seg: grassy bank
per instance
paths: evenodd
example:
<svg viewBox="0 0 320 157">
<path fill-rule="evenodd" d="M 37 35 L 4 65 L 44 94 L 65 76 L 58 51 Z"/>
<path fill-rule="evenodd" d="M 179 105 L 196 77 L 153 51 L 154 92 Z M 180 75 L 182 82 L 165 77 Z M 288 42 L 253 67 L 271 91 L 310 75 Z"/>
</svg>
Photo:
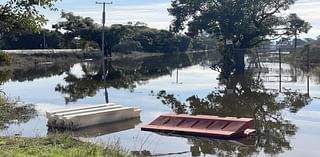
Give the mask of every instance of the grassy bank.
<svg viewBox="0 0 320 157">
<path fill-rule="evenodd" d="M 106 147 L 105 148 L 101 146 L 88 143 L 82 142 L 75 140 L 70 136 L 64 135 L 51 135 L 44 138 L 34 138 L 12 137 L 0 137 L 0 157 L 62 157 L 123 157 L 128 156 L 125 152 L 121 150 L 119 146 L 113 145 Z M 14 101 L 11 101 L 3 95 L 0 95 L 0 129 L 6 129 L 8 124 L 15 123 L 23 123 L 28 121 L 37 114 L 35 109 L 33 105 L 29 105 L 19 104 Z"/>
<path fill-rule="evenodd" d="M 0 157 L 31 157 L 29 156 L 36 157 L 71 157 L 124 157 L 129 155 L 120 150 L 120 148 L 104 148 L 101 146 L 80 142 L 71 138 L 67 137 L 62 137 L 50 136 L 52 137 L 40 138 L 33 138 L 11 137 L 0 137 Z"/>
</svg>

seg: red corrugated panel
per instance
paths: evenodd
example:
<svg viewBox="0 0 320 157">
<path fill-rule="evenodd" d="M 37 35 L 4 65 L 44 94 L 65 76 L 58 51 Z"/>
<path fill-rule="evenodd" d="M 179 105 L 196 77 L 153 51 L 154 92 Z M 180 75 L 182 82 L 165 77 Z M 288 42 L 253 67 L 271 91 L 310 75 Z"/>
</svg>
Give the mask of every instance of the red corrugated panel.
<svg viewBox="0 0 320 157">
<path fill-rule="evenodd" d="M 142 130 L 149 131 L 165 132 L 196 135 L 202 136 L 206 136 L 222 138 L 230 138 L 246 136 L 245 130 L 254 128 L 254 120 L 251 118 L 224 117 L 222 117 L 203 115 L 192 116 L 190 115 L 182 115 L 168 114 L 166 115 L 162 115 L 146 126 L 142 127 Z"/>
</svg>

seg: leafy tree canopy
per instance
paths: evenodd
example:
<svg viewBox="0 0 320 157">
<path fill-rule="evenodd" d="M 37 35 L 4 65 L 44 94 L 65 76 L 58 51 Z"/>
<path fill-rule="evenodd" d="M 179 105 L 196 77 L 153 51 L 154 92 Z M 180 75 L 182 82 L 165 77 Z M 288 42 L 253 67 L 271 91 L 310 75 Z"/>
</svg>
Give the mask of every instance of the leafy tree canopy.
<svg viewBox="0 0 320 157">
<path fill-rule="evenodd" d="M 295 44 L 295 49 L 297 46 L 297 36 L 301 33 L 306 33 L 311 29 L 311 25 L 307 22 L 301 19 L 297 14 L 293 13 L 288 16 L 287 23 L 287 34 L 290 36 L 294 36 L 295 40 L 294 42 Z"/>
<path fill-rule="evenodd" d="M 293 13 L 288 16 L 287 27 L 288 35 L 296 35 L 300 33 L 307 33 L 311 28 L 311 27 L 310 23 L 307 22 L 300 18 L 297 14 Z"/>
<path fill-rule="evenodd" d="M 87 29 L 94 29 L 98 27 L 98 26 L 91 17 L 83 17 L 74 15 L 72 12 L 66 12 L 62 11 L 61 16 L 61 18 L 65 19 L 65 21 L 59 22 L 58 23 L 51 26 L 57 30 L 64 30 L 68 32 L 79 33 L 80 33 L 80 31 Z"/>
<path fill-rule="evenodd" d="M 115 50 L 125 52 L 125 53 L 134 51 L 155 52 L 170 53 L 178 51 L 186 51 L 190 42 L 190 38 L 186 36 L 178 35 L 175 34 L 166 30 L 159 30 L 147 27 L 147 24 L 137 21 L 139 22 L 128 22 L 128 25 L 116 24 L 105 28 L 105 52 L 110 53 Z M 62 12 L 61 17 L 65 20 L 52 26 L 57 30 L 62 30 L 67 31 L 63 34 L 67 42 L 75 38 L 75 37 L 79 37 L 83 40 L 88 41 L 92 41 L 99 44 L 100 47 L 102 47 L 101 39 L 102 29 L 100 25 L 96 23 L 92 18 L 88 17 L 83 17 L 75 15 L 72 12 L 68 13 Z"/>
<path fill-rule="evenodd" d="M 0 5 L 0 38 L 5 35 L 11 33 L 9 34 L 18 33 L 27 30 L 35 30 L 40 31 L 41 27 L 45 25 L 47 21 L 47 20 L 44 15 L 40 14 L 39 12 L 39 8 L 47 9 L 52 10 L 56 10 L 56 9 L 53 4 L 59 0 L 9 0 L 5 3 Z"/>
<path fill-rule="evenodd" d="M 188 30 L 188 35 L 194 36 L 204 31 L 213 34 L 221 40 L 232 39 L 236 47 L 247 48 L 254 46 L 265 40 L 266 37 L 277 37 L 281 35 L 285 35 L 287 33 L 285 30 L 287 23 L 286 18 L 281 16 L 280 12 L 287 10 L 290 6 L 294 4 L 296 0 L 195 0 L 173 0 L 171 5 L 172 7 L 168 10 L 171 15 L 174 16 L 171 27 L 174 32 L 178 32 L 185 29 L 187 26 Z"/>
</svg>

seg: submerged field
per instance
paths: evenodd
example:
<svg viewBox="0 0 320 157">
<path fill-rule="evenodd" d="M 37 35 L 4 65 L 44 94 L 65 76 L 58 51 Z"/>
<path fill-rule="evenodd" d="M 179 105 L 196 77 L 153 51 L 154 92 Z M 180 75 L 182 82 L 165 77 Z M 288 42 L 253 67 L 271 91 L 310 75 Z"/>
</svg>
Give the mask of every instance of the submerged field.
<svg viewBox="0 0 320 157">
<path fill-rule="evenodd" d="M 105 70 L 99 61 L 85 60 L 76 63 L 64 64 L 41 64 L 4 72 L 1 89 L 6 92 L 6 96 L 25 102 L 24 104 L 32 104 L 38 114 L 30 114 L 22 121 L 14 117 L 7 121 L 5 127 L 0 131 L 0 135 L 13 137 L 17 135 L 36 140 L 40 139 L 46 141 L 55 133 L 48 129 L 45 112 L 56 109 L 78 107 L 105 103 L 106 101 L 132 107 L 136 107 L 142 110 L 139 120 L 122 122 L 78 130 L 73 132 L 73 137 L 83 138 L 94 143 L 108 143 L 114 141 L 130 153 L 142 156 L 190 157 L 200 156 L 314 156 L 317 152 L 317 143 L 320 138 L 318 131 L 319 127 L 320 96 L 319 91 L 319 73 L 312 69 L 308 75 L 304 69 L 286 62 L 280 64 L 275 54 L 273 61 L 269 58 L 261 58 L 261 69 L 257 68 L 251 58 L 246 61 L 245 74 L 238 74 L 232 73 L 228 75 L 218 70 L 213 70 L 209 67 L 219 62 L 219 53 L 211 52 L 209 53 L 200 53 L 154 56 L 138 58 L 124 58 L 117 60 L 105 60 Z M 250 138 L 235 140 L 222 140 L 211 138 L 185 137 L 147 132 L 141 131 L 141 127 L 149 123 L 160 115 L 168 112 L 175 113 L 246 117 L 255 117 L 257 134 Z M 58 146 L 48 142 L 50 147 L 73 151 L 73 148 L 63 147 L 63 138 Z M 15 146 L 5 145 L 1 148 L 18 148 Z M 107 73 L 106 80 L 102 79 L 104 69 Z M 8 143 L 6 138 L 2 138 L 3 143 Z M 35 144 L 36 150 L 43 147 Z M 75 150 L 79 144 L 75 144 Z M 43 144 L 44 149 L 48 148 Z"/>
</svg>

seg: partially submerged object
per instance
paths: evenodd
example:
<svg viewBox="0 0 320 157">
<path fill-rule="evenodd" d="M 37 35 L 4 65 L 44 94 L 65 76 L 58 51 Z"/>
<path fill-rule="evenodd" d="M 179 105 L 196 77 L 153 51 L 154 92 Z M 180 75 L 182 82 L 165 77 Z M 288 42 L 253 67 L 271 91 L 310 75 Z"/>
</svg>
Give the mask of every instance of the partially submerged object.
<svg viewBox="0 0 320 157">
<path fill-rule="evenodd" d="M 91 138 L 100 136 L 110 134 L 127 130 L 135 128 L 137 125 L 141 123 L 141 122 L 140 118 L 134 118 L 132 119 L 127 120 L 112 122 L 113 123 L 101 124 L 92 126 L 78 129 L 74 130 L 72 130 L 61 128 L 49 128 L 48 131 L 48 135 L 53 134 L 59 133 L 67 131 L 67 133 L 71 133 L 73 137 L 78 137 Z"/>
<path fill-rule="evenodd" d="M 111 123 L 140 117 L 140 109 L 135 108 L 131 107 L 125 107 L 121 105 L 113 104 L 109 104 L 95 105 L 75 108 L 65 109 L 47 112 L 46 115 L 48 119 L 48 126 L 53 128 L 76 129 L 108 123 Z"/>
<path fill-rule="evenodd" d="M 197 136 L 202 136 L 218 138 L 233 138 L 244 137 L 249 135 L 255 132 L 254 125 L 254 119 L 250 118 L 223 117 L 203 115 L 198 115 L 196 116 L 180 114 L 181 115 L 171 114 L 162 115 L 157 118 L 148 125 L 140 128 L 145 131 L 150 131 L 170 133 L 190 135 Z"/>
</svg>

